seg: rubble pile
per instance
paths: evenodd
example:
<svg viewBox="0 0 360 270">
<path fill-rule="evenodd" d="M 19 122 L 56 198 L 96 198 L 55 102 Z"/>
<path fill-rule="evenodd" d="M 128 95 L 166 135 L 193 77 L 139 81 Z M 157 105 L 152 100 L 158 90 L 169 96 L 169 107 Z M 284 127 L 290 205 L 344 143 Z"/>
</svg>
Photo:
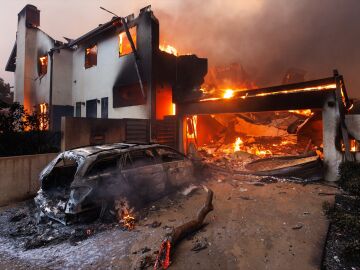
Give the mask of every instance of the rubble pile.
<svg viewBox="0 0 360 270">
<path fill-rule="evenodd" d="M 321 145 L 315 137 L 319 134 L 308 136 L 299 136 L 305 129 L 311 129 L 310 124 L 315 113 L 297 112 L 277 112 L 255 113 L 248 113 L 228 115 L 215 115 L 208 119 L 199 118 L 198 128 L 200 131 L 198 137 L 198 151 L 205 163 L 220 166 L 229 170 L 242 171 L 246 170 L 246 164 L 259 159 L 264 158 L 284 156 L 297 156 L 312 151 L 317 151 L 320 155 Z M 207 136 L 201 134 L 202 129 L 206 130 Z"/>
</svg>

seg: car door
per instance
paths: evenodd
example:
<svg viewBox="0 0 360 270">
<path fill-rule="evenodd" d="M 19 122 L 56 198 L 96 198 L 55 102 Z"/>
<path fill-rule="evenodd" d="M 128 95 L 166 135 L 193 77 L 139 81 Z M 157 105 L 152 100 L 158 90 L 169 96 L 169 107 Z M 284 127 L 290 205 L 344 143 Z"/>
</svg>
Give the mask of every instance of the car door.
<svg viewBox="0 0 360 270">
<path fill-rule="evenodd" d="M 169 182 L 171 186 L 176 187 L 184 185 L 195 181 L 194 174 L 194 168 L 192 162 L 185 156 L 178 152 L 173 149 L 166 147 L 156 147 L 156 151 L 162 163 Z"/>
<path fill-rule="evenodd" d="M 156 157 L 152 149 L 143 149 L 137 150 L 130 151 L 124 155 L 123 162 L 122 174 L 127 183 L 131 188 L 137 200 L 144 202 L 152 201 L 164 196 L 166 188 L 166 183 L 167 179 L 162 165 Z"/>
</svg>

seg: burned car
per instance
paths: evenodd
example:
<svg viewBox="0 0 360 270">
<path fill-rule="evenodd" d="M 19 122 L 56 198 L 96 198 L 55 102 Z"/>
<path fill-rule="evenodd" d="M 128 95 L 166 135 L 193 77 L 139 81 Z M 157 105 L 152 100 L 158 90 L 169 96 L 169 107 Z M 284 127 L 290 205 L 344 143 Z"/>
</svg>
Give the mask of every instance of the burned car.
<svg viewBox="0 0 360 270">
<path fill-rule="evenodd" d="M 158 199 L 182 186 L 195 181 L 193 162 L 186 156 L 167 146 L 156 144 L 142 144 L 119 143 L 99 146 L 90 146 L 66 151 L 59 154 L 40 174 L 41 187 L 35 199 L 36 204 L 41 214 L 65 224 L 80 214 L 93 211 L 100 213 L 105 207 L 119 198 L 125 198 L 133 207 L 140 207 L 147 203 Z"/>
</svg>

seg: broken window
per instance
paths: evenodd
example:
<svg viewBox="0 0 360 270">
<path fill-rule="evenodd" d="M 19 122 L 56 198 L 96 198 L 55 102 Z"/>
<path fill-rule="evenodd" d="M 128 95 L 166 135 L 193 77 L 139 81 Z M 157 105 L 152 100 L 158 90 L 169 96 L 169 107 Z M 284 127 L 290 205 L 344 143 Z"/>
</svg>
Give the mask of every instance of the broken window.
<svg viewBox="0 0 360 270">
<path fill-rule="evenodd" d="M 139 105 L 146 104 L 146 98 L 143 96 L 139 83 L 134 83 L 136 84 L 128 85 L 114 86 L 113 91 L 113 107 L 115 108 L 122 107 Z M 147 93 L 147 84 L 144 84 L 144 92 Z"/>
<path fill-rule="evenodd" d="M 74 159 L 63 158 L 58 161 L 58 162 L 47 177 L 43 180 L 42 184 L 42 188 L 45 190 L 61 188 L 66 188 L 70 187 L 71 182 L 75 179 L 74 178 L 78 165 Z"/>
<path fill-rule="evenodd" d="M 123 163 L 123 169 L 128 169 L 157 164 L 156 159 L 152 151 L 153 150 L 148 149 L 146 150 L 132 151 L 126 156 L 126 160 L 124 165 Z"/>
<path fill-rule="evenodd" d="M 184 160 L 184 156 L 177 152 L 169 148 L 157 148 L 156 150 L 158 154 L 163 162 L 170 162 L 175 161 Z"/>
<path fill-rule="evenodd" d="M 38 64 L 38 70 L 39 76 L 44 76 L 47 72 L 48 61 L 48 57 L 46 54 L 45 56 L 39 57 Z"/>
<path fill-rule="evenodd" d="M 89 47 L 85 49 L 85 69 L 90 68 L 97 65 L 97 45 L 95 45 L 90 47 Z"/>
<path fill-rule="evenodd" d="M 125 55 L 132 53 L 132 49 L 131 44 L 129 40 L 125 31 L 119 34 L 119 57 Z M 134 43 L 135 49 L 137 46 L 136 47 L 137 32 L 137 28 L 135 27 L 133 27 L 129 29 L 130 34 Z"/>
</svg>

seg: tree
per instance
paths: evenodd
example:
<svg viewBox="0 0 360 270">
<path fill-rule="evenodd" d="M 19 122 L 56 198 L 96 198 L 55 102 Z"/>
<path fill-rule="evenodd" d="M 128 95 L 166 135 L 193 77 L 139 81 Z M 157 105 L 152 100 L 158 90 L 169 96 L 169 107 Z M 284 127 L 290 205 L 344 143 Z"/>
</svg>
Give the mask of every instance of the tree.
<svg viewBox="0 0 360 270">
<path fill-rule="evenodd" d="M 0 133 L 7 134 L 16 132 L 33 131 L 39 131 L 48 129 L 48 114 L 46 111 L 45 113 L 39 112 L 39 110 L 35 108 L 30 114 L 25 110 L 24 106 L 16 102 L 13 103 L 7 108 L 0 110 Z"/>
<path fill-rule="evenodd" d="M 10 91 L 10 84 L 6 83 L 5 82 L 1 77 L 0 80 L 0 107 L 5 107 L 5 105 L 6 104 L 12 104 L 13 102 L 13 92 Z M 1 103 L 6 103 L 4 104 Z"/>
</svg>

